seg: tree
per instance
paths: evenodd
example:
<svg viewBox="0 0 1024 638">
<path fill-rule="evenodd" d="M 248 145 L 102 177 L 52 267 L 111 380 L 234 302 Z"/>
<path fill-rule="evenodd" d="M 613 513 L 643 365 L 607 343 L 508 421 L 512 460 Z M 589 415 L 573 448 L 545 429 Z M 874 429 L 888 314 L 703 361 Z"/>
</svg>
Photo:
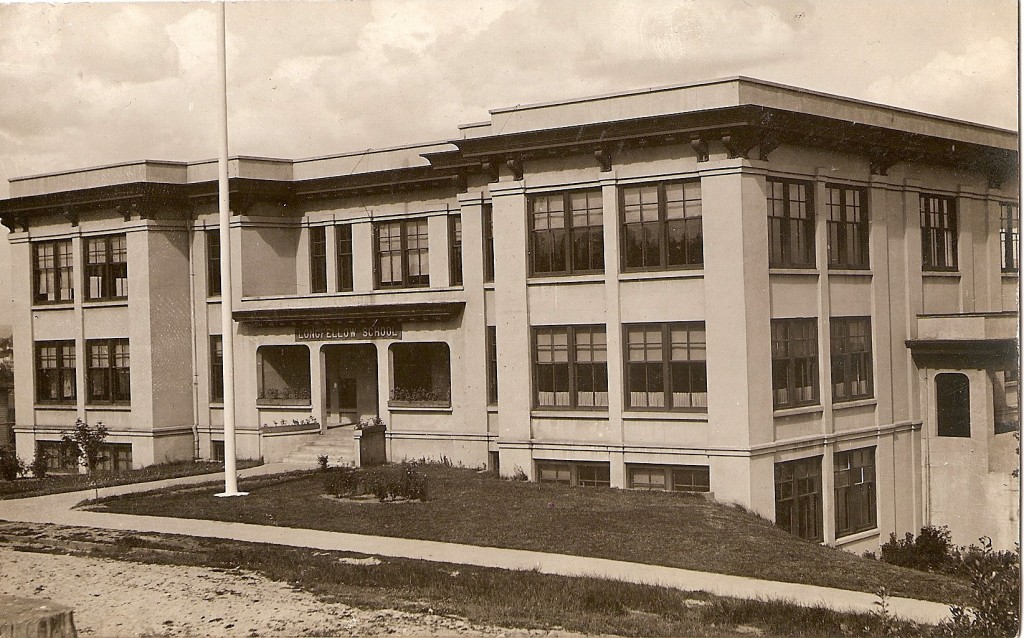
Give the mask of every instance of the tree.
<svg viewBox="0 0 1024 638">
<path fill-rule="evenodd" d="M 101 422 L 97 422 L 96 426 L 92 427 L 82 420 L 78 418 L 71 433 L 62 435 L 61 440 L 62 447 L 71 451 L 72 455 L 81 463 L 83 458 L 88 473 L 92 474 L 97 464 L 104 460 L 102 453 L 102 444 L 108 434 L 107 428 Z"/>
</svg>

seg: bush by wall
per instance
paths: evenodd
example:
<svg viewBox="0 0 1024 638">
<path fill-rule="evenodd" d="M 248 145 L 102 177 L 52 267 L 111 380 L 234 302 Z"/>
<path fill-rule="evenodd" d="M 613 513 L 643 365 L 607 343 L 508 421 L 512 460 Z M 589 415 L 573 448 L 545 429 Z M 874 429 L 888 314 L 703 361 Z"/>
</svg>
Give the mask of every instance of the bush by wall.
<svg viewBox="0 0 1024 638">
<path fill-rule="evenodd" d="M 24 465 L 17 456 L 14 448 L 7 446 L 0 446 L 0 479 L 10 481 L 14 480 L 25 471 Z"/>
<path fill-rule="evenodd" d="M 926 526 L 921 528 L 920 534 L 915 538 L 912 533 L 907 532 L 904 539 L 897 539 L 895 533 L 890 533 L 889 541 L 881 546 L 881 559 L 885 562 L 896 565 L 924 571 L 935 571 L 946 567 L 951 558 L 950 553 L 952 548 L 950 531 L 945 527 Z"/>
<path fill-rule="evenodd" d="M 354 468 L 340 467 L 327 470 L 324 481 L 325 492 L 340 497 L 348 497 L 372 494 L 381 502 L 401 498 L 424 501 L 427 497 L 427 476 L 417 468 L 415 464 L 403 463 L 396 465 L 391 465 L 369 468 Z"/>
</svg>

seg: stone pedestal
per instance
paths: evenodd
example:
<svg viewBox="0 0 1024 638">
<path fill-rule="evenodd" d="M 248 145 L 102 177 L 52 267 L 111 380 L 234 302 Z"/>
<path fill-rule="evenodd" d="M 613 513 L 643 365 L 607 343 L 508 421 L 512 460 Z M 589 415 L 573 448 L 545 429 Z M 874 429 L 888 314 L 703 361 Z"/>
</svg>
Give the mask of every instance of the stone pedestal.
<svg viewBox="0 0 1024 638">
<path fill-rule="evenodd" d="M 77 635 L 73 620 L 73 610 L 65 606 L 47 601 L 27 599 L 0 595 L 0 638 L 76 638 Z"/>
</svg>

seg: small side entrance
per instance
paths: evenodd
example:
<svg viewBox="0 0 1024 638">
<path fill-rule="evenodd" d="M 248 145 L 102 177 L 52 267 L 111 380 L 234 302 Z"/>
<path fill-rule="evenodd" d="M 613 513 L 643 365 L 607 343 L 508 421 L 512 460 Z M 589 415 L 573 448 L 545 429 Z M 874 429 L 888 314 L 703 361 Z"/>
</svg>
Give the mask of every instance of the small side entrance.
<svg viewBox="0 0 1024 638">
<path fill-rule="evenodd" d="M 377 360 L 375 347 L 371 344 L 327 345 L 322 347 L 324 363 L 324 413 L 327 426 L 348 425 L 377 415 Z"/>
</svg>

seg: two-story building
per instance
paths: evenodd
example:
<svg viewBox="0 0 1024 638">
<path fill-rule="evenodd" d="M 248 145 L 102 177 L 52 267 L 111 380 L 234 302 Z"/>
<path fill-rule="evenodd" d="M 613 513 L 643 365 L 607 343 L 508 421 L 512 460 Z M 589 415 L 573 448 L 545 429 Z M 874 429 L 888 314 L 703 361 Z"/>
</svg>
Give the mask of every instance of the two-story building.
<svg viewBox="0 0 1024 638">
<path fill-rule="evenodd" d="M 0 216 L 11 230 L 17 393 L 16 445 L 23 458 L 50 449 L 75 419 L 107 425 L 110 468 L 223 455 L 220 306 L 230 302 L 233 319 L 238 456 L 282 460 L 321 440 L 352 440 L 354 424 L 377 416 L 385 422 L 388 458 L 439 458 L 572 485 L 703 492 L 751 508 L 798 535 L 859 551 L 926 524 L 948 525 L 961 544 L 987 533 L 1004 547 L 1014 541 L 1018 521 L 1017 446 L 1018 135 L 1010 131 L 743 78 L 500 109 L 445 142 L 298 160 L 239 157 L 230 160 L 233 299 L 220 296 L 215 163 L 140 162 L 14 179 Z"/>
</svg>

